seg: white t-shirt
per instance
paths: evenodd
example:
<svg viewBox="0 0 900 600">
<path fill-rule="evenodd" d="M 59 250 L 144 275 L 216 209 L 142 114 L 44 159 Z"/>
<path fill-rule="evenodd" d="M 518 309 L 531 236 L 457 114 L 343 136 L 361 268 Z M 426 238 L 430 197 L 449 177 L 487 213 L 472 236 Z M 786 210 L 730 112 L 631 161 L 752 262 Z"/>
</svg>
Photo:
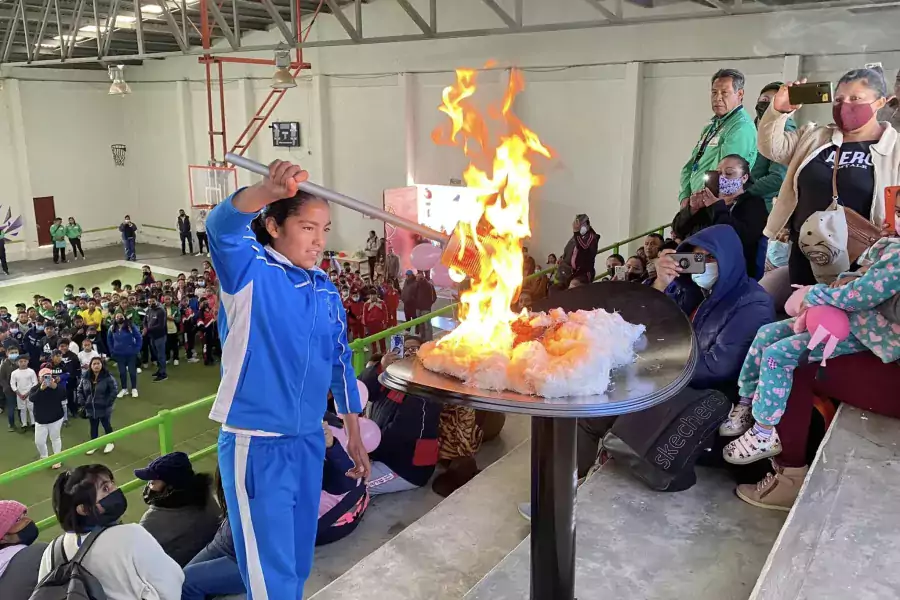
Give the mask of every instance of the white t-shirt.
<svg viewBox="0 0 900 600">
<path fill-rule="evenodd" d="M 166 554 L 155 538 L 139 524 L 122 524 L 110 528 L 102 533 L 84 558 L 83 565 L 101 584 L 108 600 L 180 600 L 184 576 L 182 570 L 176 562 Z M 71 559 L 78 552 L 79 540 L 88 537 L 72 533 L 65 533 L 63 545 L 65 555 Z M 52 562 L 52 543 L 44 552 L 39 569 L 38 580 L 42 579 L 49 573 Z"/>
<path fill-rule="evenodd" d="M 90 352 L 82 350 L 78 354 L 78 355 L 82 370 L 83 369 L 89 369 L 90 363 L 94 357 L 101 357 L 101 356 L 94 347 Z"/>
<path fill-rule="evenodd" d="M 38 383 L 37 375 L 34 370 L 30 368 L 23 369 L 17 369 L 12 372 L 10 382 L 12 390 L 19 395 L 27 395 L 33 387 L 35 387 Z"/>
</svg>

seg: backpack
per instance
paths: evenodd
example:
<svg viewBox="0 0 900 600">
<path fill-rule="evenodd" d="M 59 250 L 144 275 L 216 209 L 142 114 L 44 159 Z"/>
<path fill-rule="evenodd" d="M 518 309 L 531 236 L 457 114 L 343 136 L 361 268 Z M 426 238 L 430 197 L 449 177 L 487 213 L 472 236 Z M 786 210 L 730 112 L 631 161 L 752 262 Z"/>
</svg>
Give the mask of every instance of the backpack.
<svg viewBox="0 0 900 600">
<path fill-rule="evenodd" d="M 81 564 L 84 558 L 96 540 L 107 528 L 94 530 L 84 541 L 75 556 L 70 560 L 66 557 L 63 542 L 64 535 L 56 538 L 51 545 L 51 572 L 37 585 L 29 600 L 108 600 L 100 582 Z"/>
<path fill-rule="evenodd" d="M 719 426 L 727 417 L 732 407 L 731 403 L 723 393 L 715 390 L 697 390 L 685 388 L 670 400 L 647 410 L 619 417 L 603 438 L 602 447 L 607 455 L 628 468 L 632 474 L 654 490 L 671 492 L 687 490 L 697 482 L 694 468 L 699 455 L 713 443 Z"/>
</svg>

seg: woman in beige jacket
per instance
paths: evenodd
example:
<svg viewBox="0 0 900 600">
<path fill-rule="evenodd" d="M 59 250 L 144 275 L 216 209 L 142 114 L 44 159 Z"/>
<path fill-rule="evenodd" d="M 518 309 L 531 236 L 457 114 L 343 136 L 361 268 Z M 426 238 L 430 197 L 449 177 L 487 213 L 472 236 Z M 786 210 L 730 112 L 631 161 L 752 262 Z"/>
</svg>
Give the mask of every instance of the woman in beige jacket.
<svg viewBox="0 0 900 600">
<path fill-rule="evenodd" d="M 800 106 L 790 104 L 788 94 L 789 83 L 780 88 L 760 122 L 758 132 L 758 147 L 761 154 L 788 167 L 785 178 L 763 234 L 772 239 L 783 229 L 788 229 L 793 243 L 788 267 L 791 284 L 809 285 L 818 283 L 808 258 L 801 253 L 797 244 L 802 224 L 814 213 L 827 209 L 832 203 L 832 177 L 837 149 L 840 148 L 837 183 L 840 204 L 868 218 L 879 227 L 886 228 L 884 195 L 885 187 L 900 184 L 900 146 L 897 132 L 889 123 L 877 121 L 876 112 L 885 105 L 887 91 L 883 75 L 874 69 L 859 69 L 848 72 L 840 79 L 834 97 L 833 111 L 834 123 L 826 125 L 808 124 L 796 131 L 785 131 L 785 123 Z"/>
</svg>

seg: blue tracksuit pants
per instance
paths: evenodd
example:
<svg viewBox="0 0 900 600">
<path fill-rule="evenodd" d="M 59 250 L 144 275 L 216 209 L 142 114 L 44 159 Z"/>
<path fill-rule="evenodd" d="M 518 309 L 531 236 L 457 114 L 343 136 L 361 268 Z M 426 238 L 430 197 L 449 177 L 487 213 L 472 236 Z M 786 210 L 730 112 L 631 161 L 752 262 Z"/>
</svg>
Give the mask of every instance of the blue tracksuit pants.
<svg viewBox="0 0 900 600">
<path fill-rule="evenodd" d="M 320 431 L 302 436 L 266 437 L 220 432 L 218 444 L 218 458 L 238 564 L 248 593 L 248 600 L 302 600 L 304 582 L 311 572 L 316 534 L 325 452 L 324 435 Z"/>
</svg>

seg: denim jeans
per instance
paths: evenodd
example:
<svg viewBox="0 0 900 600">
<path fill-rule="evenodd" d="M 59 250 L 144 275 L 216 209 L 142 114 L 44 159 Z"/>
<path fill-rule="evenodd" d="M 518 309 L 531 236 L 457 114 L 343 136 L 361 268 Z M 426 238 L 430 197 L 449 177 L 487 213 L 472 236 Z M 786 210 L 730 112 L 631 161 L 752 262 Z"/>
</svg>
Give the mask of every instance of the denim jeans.
<svg viewBox="0 0 900 600">
<path fill-rule="evenodd" d="M 116 355 L 112 357 L 117 363 L 120 378 L 121 390 L 137 389 L 137 355 L 124 356 L 120 355 Z M 129 377 L 131 382 L 131 386 L 127 385 Z"/>
<path fill-rule="evenodd" d="M 159 374 L 162 376 L 166 376 L 166 346 L 167 338 L 164 336 L 162 337 L 150 340 L 151 352 L 158 365 Z"/>
<path fill-rule="evenodd" d="M 9 427 L 15 427 L 15 417 L 17 412 L 17 401 L 15 393 L 5 395 L 5 406 L 7 411 L 8 421 Z"/>
<path fill-rule="evenodd" d="M 184 569 L 184 581 L 182 589 L 182 600 L 204 600 L 208 597 L 233 594 L 241 594 L 245 592 L 245 587 L 236 561 L 229 557 L 213 552 L 206 548 L 199 553 Z"/>
<path fill-rule="evenodd" d="M 125 259 L 131 261 L 136 260 L 135 246 L 135 242 L 136 238 L 122 237 L 125 253 Z"/>
</svg>

